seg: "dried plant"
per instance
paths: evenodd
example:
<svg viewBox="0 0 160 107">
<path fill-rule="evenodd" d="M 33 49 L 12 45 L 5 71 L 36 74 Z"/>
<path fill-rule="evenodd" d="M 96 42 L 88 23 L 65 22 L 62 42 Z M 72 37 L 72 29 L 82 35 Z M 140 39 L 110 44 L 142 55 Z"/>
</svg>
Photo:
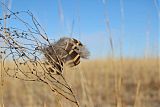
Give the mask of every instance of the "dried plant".
<svg viewBox="0 0 160 107">
<path fill-rule="evenodd" d="M 63 68 L 65 64 L 71 67 L 73 67 L 79 64 L 81 58 L 88 58 L 89 54 L 89 52 L 83 44 L 79 41 L 73 38 L 66 37 L 62 38 L 56 42 L 52 43 L 49 39 L 47 35 L 44 30 L 30 11 L 13 12 L 9 9 L 7 7 L 4 3 L 0 3 L 12 14 L 7 14 L 4 18 L 0 18 L 0 49 L 1 53 L 3 53 L 2 57 L 3 61 L 3 67 L 7 75 L 11 76 L 9 77 L 17 78 L 21 80 L 30 81 L 36 81 L 44 83 L 48 85 L 52 91 L 57 93 L 72 102 L 79 106 L 78 102 L 71 88 L 68 84 L 66 80 L 63 75 Z M 12 24 L 8 27 L 3 26 L 1 21 L 5 20 L 4 19 L 22 26 L 24 27 L 14 27 L 17 25 Z M 9 61 L 13 62 L 12 66 L 6 66 Z M 27 18 L 27 21 L 23 19 L 23 17 Z M 3 32 L 5 28 L 5 33 L 3 33 Z M 2 46 L 1 44 L 6 44 Z"/>
</svg>

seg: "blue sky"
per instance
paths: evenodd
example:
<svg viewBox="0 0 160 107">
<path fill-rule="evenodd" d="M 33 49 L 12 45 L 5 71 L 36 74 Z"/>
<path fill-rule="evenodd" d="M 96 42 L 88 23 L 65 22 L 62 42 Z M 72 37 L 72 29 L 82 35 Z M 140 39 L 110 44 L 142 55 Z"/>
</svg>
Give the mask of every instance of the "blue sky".
<svg viewBox="0 0 160 107">
<path fill-rule="evenodd" d="M 155 8 L 154 0 L 11 0 L 11 10 L 16 12 L 17 11 L 30 10 L 38 20 L 48 34 L 49 38 L 53 39 L 57 39 L 64 36 L 68 36 L 80 39 L 87 46 L 91 53 L 91 58 L 95 58 L 104 57 L 111 54 L 111 50 L 109 40 L 109 33 L 107 30 L 106 19 L 109 19 L 110 29 L 113 40 L 114 52 L 115 56 L 120 56 L 120 41 L 122 41 L 122 52 L 123 56 L 128 57 L 143 57 L 146 51 L 149 51 L 149 54 L 157 54 L 158 49 L 157 46 L 160 46 L 160 42 L 159 44 L 160 38 L 159 21 L 156 6 Z M 160 0 L 157 0 L 159 7 Z M 160 6 L 158 10 L 160 11 Z M 149 44 L 147 47 L 147 43 Z"/>
</svg>

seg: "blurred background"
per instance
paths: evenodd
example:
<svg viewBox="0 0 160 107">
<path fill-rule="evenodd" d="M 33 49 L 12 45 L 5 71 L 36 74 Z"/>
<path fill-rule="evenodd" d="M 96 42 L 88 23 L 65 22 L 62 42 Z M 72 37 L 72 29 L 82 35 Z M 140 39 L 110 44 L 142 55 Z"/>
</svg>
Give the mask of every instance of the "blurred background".
<svg viewBox="0 0 160 107">
<path fill-rule="evenodd" d="M 159 67 L 160 61 L 159 57 L 160 43 L 160 0 L 91 0 L 0 0 L 8 4 L 9 9 L 15 12 L 20 11 L 31 11 L 45 30 L 50 39 L 57 40 L 62 37 L 72 37 L 81 41 L 90 50 L 90 59 L 81 61 L 81 64 L 74 68 L 70 69 L 65 69 L 65 74 L 66 78 L 69 82 L 74 90 L 81 107 L 160 107 L 160 71 Z M 15 79 L 14 80 L 7 77 L 4 78 L 3 97 L 1 107 L 74 107 L 75 105 L 61 97 L 56 97 L 44 84 L 32 82 L 26 82 Z M 7 25 L 13 25 L 20 28 L 23 26 L 17 23 L 11 22 L 7 22 Z M 0 12 L 1 16 L 3 16 L 3 10 L 1 7 Z"/>
</svg>

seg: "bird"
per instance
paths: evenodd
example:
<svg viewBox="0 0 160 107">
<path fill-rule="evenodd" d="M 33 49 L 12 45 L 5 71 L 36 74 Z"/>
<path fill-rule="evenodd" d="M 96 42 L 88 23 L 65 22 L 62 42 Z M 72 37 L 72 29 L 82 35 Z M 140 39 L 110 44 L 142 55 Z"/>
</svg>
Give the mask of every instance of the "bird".
<svg viewBox="0 0 160 107">
<path fill-rule="evenodd" d="M 57 41 L 53 42 L 55 43 L 51 43 L 48 45 L 43 47 L 41 50 L 43 53 L 47 62 L 47 65 L 51 65 L 48 67 L 48 71 L 52 72 L 56 72 L 57 74 L 61 74 L 63 73 L 64 65 L 66 65 L 70 67 L 74 67 L 80 64 L 82 58 L 83 59 L 88 59 L 90 54 L 89 50 L 88 50 L 84 44 L 83 44 L 78 40 L 74 38 L 67 37 L 63 37 L 61 38 Z"/>
</svg>

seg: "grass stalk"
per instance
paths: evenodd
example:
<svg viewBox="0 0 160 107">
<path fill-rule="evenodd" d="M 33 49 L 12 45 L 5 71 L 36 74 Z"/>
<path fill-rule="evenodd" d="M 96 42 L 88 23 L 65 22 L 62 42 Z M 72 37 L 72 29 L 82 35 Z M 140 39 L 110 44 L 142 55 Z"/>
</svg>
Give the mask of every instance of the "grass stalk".
<svg viewBox="0 0 160 107">
<path fill-rule="evenodd" d="M 141 107 L 140 104 L 140 90 L 141 86 L 141 82 L 140 79 L 137 83 L 136 94 L 135 98 L 134 107 Z"/>
</svg>

